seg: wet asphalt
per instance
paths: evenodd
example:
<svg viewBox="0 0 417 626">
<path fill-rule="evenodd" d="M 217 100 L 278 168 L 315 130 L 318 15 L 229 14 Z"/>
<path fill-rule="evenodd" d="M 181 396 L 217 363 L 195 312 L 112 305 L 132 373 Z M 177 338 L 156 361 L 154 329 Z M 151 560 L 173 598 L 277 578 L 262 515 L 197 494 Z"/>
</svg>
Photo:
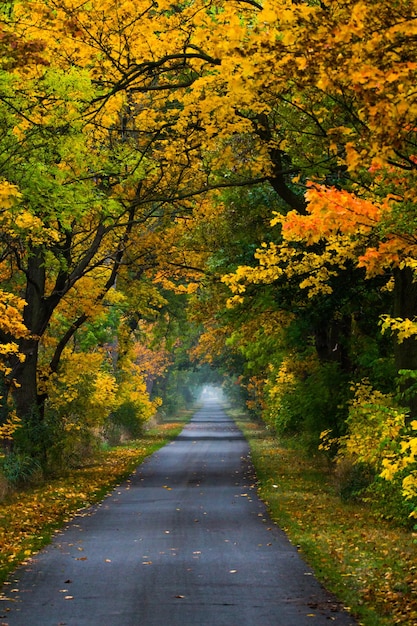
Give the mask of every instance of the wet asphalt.
<svg viewBox="0 0 417 626">
<path fill-rule="evenodd" d="M 55 537 L 53 542 L 17 571 L 4 588 L 4 597 L 0 604 L 0 626 L 329 626 L 350 626 L 357 623 L 320 584 L 282 531 L 271 522 L 264 505 L 256 495 L 256 483 L 246 440 L 217 402 L 207 401 L 196 413 L 177 439 L 160 450 L 141 465 L 131 477 L 112 492 L 101 504 L 82 511 Z"/>
</svg>

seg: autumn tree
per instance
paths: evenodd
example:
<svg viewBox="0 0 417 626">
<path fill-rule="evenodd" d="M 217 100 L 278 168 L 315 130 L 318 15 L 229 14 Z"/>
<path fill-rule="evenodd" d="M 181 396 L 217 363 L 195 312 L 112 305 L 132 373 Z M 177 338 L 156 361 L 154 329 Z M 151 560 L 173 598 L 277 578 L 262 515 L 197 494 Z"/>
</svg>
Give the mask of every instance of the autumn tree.
<svg viewBox="0 0 417 626">
<path fill-rule="evenodd" d="M 78 328 L 100 308 L 100 303 L 113 285 L 122 263 L 136 264 L 137 275 L 155 264 L 154 246 L 158 244 L 158 231 L 169 226 L 170 215 L 190 210 L 186 198 L 207 187 L 207 170 L 190 168 L 190 157 L 201 150 L 190 126 L 173 128 L 178 115 L 175 91 L 186 87 L 207 61 L 206 55 L 188 44 L 188 32 L 182 34 L 183 42 L 171 39 L 171 30 L 190 20 L 189 14 L 177 19 L 173 12 L 147 5 L 141 8 L 126 2 L 75 7 L 69 2 L 16 2 L 4 12 L 2 43 L 5 53 L 1 71 L 3 87 L 1 102 L 3 131 L 1 174 L 12 198 L 9 209 L 2 214 L 2 277 L 9 290 L 24 297 L 23 322 L 29 334 L 17 338 L 22 357 L 13 358 L 6 378 L 19 414 L 25 416 L 43 406 L 45 386 L 39 379 L 39 348 L 55 319 L 61 321 L 62 332 L 53 342 L 54 349 L 42 372 L 46 378 L 57 370 L 61 355 Z"/>
<path fill-rule="evenodd" d="M 193 210 L 189 199 L 211 187 L 234 184 L 260 174 L 257 158 L 250 156 L 253 143 L 242 135 L 235 143 L 240 161 L 246 165 L 230 180 L 225 181 L 219 151 L 210 144 L 217 133 L 213 125 L 211 106 L 195 107 L 193 86 L 200 90 L 221 61 L 216 55 L 221 50 L 207 37 L 208 27 L 218 23 L 215 7 L 185 5 L 181 11 L 173 11 L 171 6 L 133 6 L 127 2 L 75 6 L 70 2 L 21 2 L 6 5 L 2 27 L 4 52 L 2 105 L 4 134 L 2 176 L 19 191 L 19 200 L 4 218 L 9 233 L 3 244 L 4 279 L 25 298 L 24 322 L 31 334 L 19 343 L 25 359 L 13 362 L 9 380 L 19 413 L 26 416 L 45 399 L 37 386 L 39 344 L 55 315 L 67 321 L 49 362 L 49 372 L 55 372 L 67 343 L 112 286 L 122 262 L 140 263 L 145 269 L 155 263 L 153 247 L 158 229 L 167 229 L 173 216 Z M 69 302 L 75 302 L 78 289 L 88 284 L 88 276 L 94 276 L 95 288 L 89 291 L 92 301 L 78 301 L 71 319 Z M 218 25 L 238 24 L 228 9 Z M 42 375 L 50 375 L 46 366 Z"/>
<path fill-rule="evenodd" d="M 36 404 L 39 342 L 63 318 L 62 336 L 56 332 L 45 363 L 45 376 L 58 368 L 61 354 L 76 331 L 100 305 L 122 267 L 131 266 L 130 280 L 154 280 L 184 292 L 206 275 L 204 254 L 186 249 L 191 239 L 182 233 L 174 254 L 164 254 L 160 244 L 196 215 L 196 242 L 201 229 L 195 199 L 211 189 L 261 184 L 270 186 L 280 199 L 276 221 L 281 233 L 265 238 L 259 256 L 267 263 L 260 270 L 239 270 L 235 284 L 265 284 L 285 275 L 292 287 L 300 283 L 304 295 L 293 296 L 301 303 L 321 294 L 323 315 L 314 331 L 318 350 L 327 359 L 335 356 L 350 369 L 342 349 L 351 332 L 353 307 L 340 319 L 335 287 L 346 283 L 352 302 L 358 292 L 355 282 L 367 275 L 376 289 L 386 274 L 393 274 L 394 322 L 385 321 L 394 331 L 404 319 L 409 333 L 396 348 L 398 369 L 413 369 L 414 339 L 411 333 L 414 302 L 413 202 L 411 196 L 415 166 L 413 151 L 414 3 L 406 0 L 394 4 L 365 1 L 348 3 L 269 1 L 263 6 L 253 1 L 184 3 L 181 7 L 109 0 L 76 6 L 68 0 L 12 3 L 2 22 L 4 61 L 2 68 L 2 175 L 19 195 L 5 214 L 2 275 L 10 290 L 26 299 L 23 317 L 31 337 L 19 340 L 24 362 L 15 360 L 10 378 L 20 385 L 13 392 L 20 413 L 28 413 Z M 90 301 L 76 296 L 93 279 Z M 340 197 L 348 198 L 346 213 L 336 211 Z M 375 208 L 371 222 L 362 223 L 370 205 Z M 312 219 L 314 211 L 322 211 L 322 221 Z M 225 273 L 237 270 L 224 264 Z M 313 183 L 305 197 L 307 180 Z M 262 272 L 268 267 L 268 282 Z"/>
<path fill-rule="evenodd" d="M 384 285 L 393 286 L 392 302 L 395 322 L 385 324 L 399 333 L 402 319 L 405 333 L 400 334 L 395 348 L 397 369 L 414 369 L 413 317 L 415 304 L 413 274 L 413 235 L 414 225 L 412 191 L 414 186 L 413 91 L 415 67 L 413 61 L 415 7 L 413 2 L 379 3 L 377 12 L 373 2 L 323 3 L 270 2 L 261 11 L 254 7 L 252 21 L 235 23 L 234 34 L 236 44 L 232 55 L 210 83 L 213 92 L 221 86 L 228 95 L 212 114 L 222 128 L 236 117 L 237 128 L 246 129 L 246 142 L 263 161 L 258 160 L 273 187 L 291 211 L 274 222 L 282 225 L 285 244 L 279 242 L 258 253 L 262 264 L 258 271 L 248 269 L 249 283 L 271 281 L 286 273 L 294 279 L 298 271 L 301 286 L 311 297 L 332 292 L 339 281 L 338 276 L 350 274 L 355 282 L 367 277 L 377 289 Z M 343 333 L 348 331 L 353 316 L 351 311 L 336 335 L 331 327 L 323 327 L 322 351 L 329 354 L 343 345 Z M 239 93 L 240 105 L 228 108 L 233 92 Z M 320 187 L 313 186 L 305 198 L 305 182 L 317 181 Z"/>
</svg>

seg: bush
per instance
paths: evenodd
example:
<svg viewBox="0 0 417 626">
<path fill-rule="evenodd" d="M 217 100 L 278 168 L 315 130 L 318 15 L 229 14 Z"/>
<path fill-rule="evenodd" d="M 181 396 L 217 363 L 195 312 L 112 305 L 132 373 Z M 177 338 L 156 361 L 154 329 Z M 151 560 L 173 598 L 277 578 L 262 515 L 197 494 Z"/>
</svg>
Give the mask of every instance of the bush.
<svg viewBox="0 0 417 626">
<path fill-rule="evenodd" d="M 361 499 L 365 502 L 370 503 L 375 512 L 385 519 L 390 519 L 401 525 L 410 525 L 410 515 L 415 514 L 415 504 L 417 497 L 416 481 L 417 440 L 406 426 L 407 412 L 399 406 L 391 394 L 385 394 L 373 388 L 367 379 L 353 386 L 355 393 L 349 405 L 349 414 L 346 421 L 347 433 L 341 437 L 333 437 L 333 433 L 330 429 L 322 433 L 321 449 L 330 450 L 337 446 L 336 465 L 335 474 L 340 483 L 340 494 L 343 499 Z"/>
<path fill-rule="evenodd" d="M 337 363 L 328 363 L 322 364 L 312 356 L 302 360 L 294 358 L 283 361 L 273 380 L 267 386 L 267 399 L 266 420 L 276 431 L 278 435 L 291 436 L 296 436 L 302 439 L 308 447 L 317 446 L 320 438 L 320 433 L 325 429 L 330 428 L 338 432 L 344 423 L 346 400 L 346 381 Z"/>
<path fill-rule="evenodd" d="M 118 444 L 123 436 L 131 439 L 139 438 L 143 434 L 144 420 L 136 403 L 132 401 L 126 400 L 116 409 L 111 414 L 106 421 L 103 431 L 105 438 L 113 445 Z"/>
<path fill-rule="evenodd" d="M 93 455 L 98 446 L 97 438 L 88 424 L 74 423 L 73 418 L 64 416 L 59 412 L 48 407 L 42 419 L 35 410 L 30 418 L 22 422 L 14 434 L 13 447 L 11 453 L 5 457 L 4 462 L 6 466 L 4 473 L 14 483 L 32 482 L 32 473 L 37 479 L 43 474 L 52 474 L 61 473 L 69 468 L 78 466 Z M 21 479 L 14 480 L 14 476 L 21 475 Z"/>
<path fill-rule="evenodd" d="M 410 517 L 414 509 L 413 500 L 404 498 L 403 485 L 404 472 L 403 476 L 399 475 L 392 480 L 386 480 L 377 475 L 371 485 L 365 489 L 362 495 L 363 501 L 369 504 L 374 513 L 382 519 L 393 521 L 397 525 L 412 529 L 415 523 L 415 518 Z"/>
<path fill-rule="evenodd" d="M 22 452 L 15 452 L 13 451 L 4 456 L 1 460 L 1 470 L 4 477 L 8 483 L 13 487 L 23 486 L 30 483 L 37 482 L 42 479 L 43 473 L 41 463 L 36 459 Z"/>
<path fill-rule="evenodd" d="M 341 459 L 337 462 L 334 474 L 338 492 L 343 502 L 357 502 L 363 499 L 365 491 L 374 483 L 375 477 L 375 471 L 371 468 L 369 464 L 363 463 L 354 464 L 350 459 Z"/>
</svg>

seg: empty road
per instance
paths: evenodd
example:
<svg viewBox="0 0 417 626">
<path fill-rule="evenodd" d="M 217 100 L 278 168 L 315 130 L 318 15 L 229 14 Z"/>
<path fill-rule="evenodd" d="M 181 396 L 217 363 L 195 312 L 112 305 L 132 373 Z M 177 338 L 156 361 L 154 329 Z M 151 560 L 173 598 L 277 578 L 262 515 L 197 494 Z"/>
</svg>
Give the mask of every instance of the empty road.
<svg viewBox="0 0 417 626">
<path fill-rule="evenodd" d="M 322 626 L 332 624 L 347 626 L 356 623 L 320 585 L 283 532 L 271 523 L 264 506 L 257 497 L 253 471 L 248 455 L 248 447 L 241 433 L 215 401 L 204 404 L 176 440 L 160 450 L 141 465 L 130 479 L 117 488 L 99 505 L 82 512 L 58 534 L 50 545 L 17 571 L 4 591 L 8 598 L 0 603 L 0 625 L 20 626 Z"/>
</svg>

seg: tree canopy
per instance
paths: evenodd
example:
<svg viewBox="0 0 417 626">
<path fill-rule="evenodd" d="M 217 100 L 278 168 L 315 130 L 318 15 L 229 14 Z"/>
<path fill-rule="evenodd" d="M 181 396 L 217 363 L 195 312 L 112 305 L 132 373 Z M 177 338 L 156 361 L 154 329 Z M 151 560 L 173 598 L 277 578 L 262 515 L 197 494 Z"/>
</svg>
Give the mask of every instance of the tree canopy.
<svg viewBox="0 0 417 626">
<path fill-rule="evenodd" d="M 219 370 L 230 389 L 242 388 L 250 407 L 282 433 L 307 433 L 317 447 L 322 431 L 348 455 L 350 437 L 367 436 L 356 416 L 358 407 L 371 405 L 382 423 L 387 411 L 397 411 L 403 423 L 391 448 L 377 458 L 357 455 L 352 461 L 368 463 L 393 476 L 416 462 L 411 428 L 417 413 L 417 289 L 416 285 L 417 251 L 414 189 L 416 181 L 416 56 L 417 3 L 413 0 L 381 1 L 191 0 L 182 3 L 112 0 L 78 3 L 71 0 L 11 0 L 2 4 L 0 19 L 0 256 L 2 425 L 4 437 L 32 428 L 40 429 L 44 455 L 48 434 L 56 441 L 59 432 L 90 433 L 96 427 L 112 429 L 104 408 L 119 423 L 149 417 L 169 394 L 171 377 L 174 390 L 191 384 L 191 371 Z M 406 495 L 415 497 L 415 474 L 407 474 Z"/>
</svg>

